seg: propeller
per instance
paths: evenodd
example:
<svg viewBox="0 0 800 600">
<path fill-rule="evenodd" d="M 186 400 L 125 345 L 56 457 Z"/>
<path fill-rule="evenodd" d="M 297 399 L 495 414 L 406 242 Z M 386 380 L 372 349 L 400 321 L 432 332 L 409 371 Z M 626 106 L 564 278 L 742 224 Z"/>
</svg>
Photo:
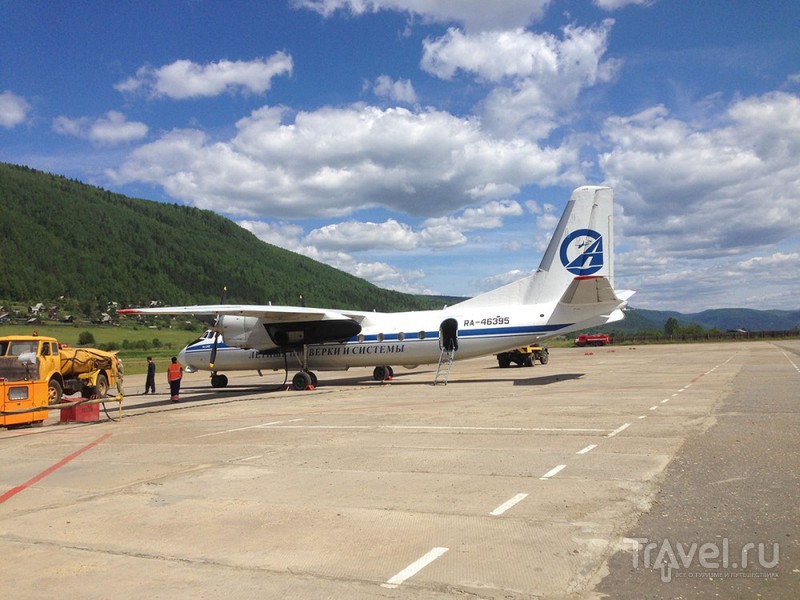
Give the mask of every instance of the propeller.
<svg viewBox="0 0 800 600">
<path fill-rule="evenodd" d="M 213 371 L 216 357 L 219 339 L 221 335 L 218 329 L 218 325 L 221 317 L 221 315 L 217 314 L 213 327 L 214 333 L 214 341 L 211 352 L 209 365 L 209 369 Z M 225 304 L 227 295 L 227 286 L 224 286 L 220 300 L 220 304 Z"/>
</svg>

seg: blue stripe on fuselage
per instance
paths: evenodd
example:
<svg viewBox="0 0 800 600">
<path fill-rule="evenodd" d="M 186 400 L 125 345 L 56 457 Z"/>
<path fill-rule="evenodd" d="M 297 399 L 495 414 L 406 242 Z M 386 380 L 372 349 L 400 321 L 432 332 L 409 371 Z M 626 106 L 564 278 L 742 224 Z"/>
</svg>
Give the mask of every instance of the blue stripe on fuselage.
<svg viewBox="0 0 800 600">
<path fill-rule="evenodd" d="M 561 324 L 539 325 L 516 327 L 499 327 L 475 329 L 459 329 L 457 334 L 460 339 L 467 338 L 510 336 L 518 337 L 523 335 L 532 334 L 536 335 L 544 333 L 548 333 L 572 326 L 574 324 L 570 323 L 568 324 Z M 418 334 L 406 334 L 403 340 L 399 340 L 399 334 L 383 334 L 382 342 L 395 341 L 404 341 L 409 342 L 421 339 Z M 373 342 L 378 341 L 379 334 L 371 334 L 369 335 L 364 335 L 362 341 L 367 342 Z M 425 331 L 423 339 L 438 338 L 439 331 Z M 358 342 L 358 337 L 353 337 L 346 341 L 351 342 Z"/>
<path fill-rule="evenodd" d="M 529 335 L 537 335 L 549 333 L 571 326 L 573 324 L 551 324 L 547 325 L 535 325 L 516 327 L 498 327 L 475 329 L 458 329 L 458 339 L 466 339 L 493 338 L 502 336 L 515 337 L 521 337 Z M 425 331 L 424 338 L 420 338 L 418 333 L 414 334 L 406 334 L 402 341 L 399 334 L 383 334 L 381 342 L 396 342 L 401 341 L 410 343 L 438 339 L 439 331 Z M 186 353 L 209 352 L 213 347 L 213 342 L 201 345 L 196 345 L 186 348 Z M 377 342 L 379 334 L 364 335 L 362 341 L 355 337 L 351 338 L 344 343 Z M 228 346 L 220 340 L 217 347 L 217 352 L 228 350 L 238 350 L 241 348 Z"/>
</svg>

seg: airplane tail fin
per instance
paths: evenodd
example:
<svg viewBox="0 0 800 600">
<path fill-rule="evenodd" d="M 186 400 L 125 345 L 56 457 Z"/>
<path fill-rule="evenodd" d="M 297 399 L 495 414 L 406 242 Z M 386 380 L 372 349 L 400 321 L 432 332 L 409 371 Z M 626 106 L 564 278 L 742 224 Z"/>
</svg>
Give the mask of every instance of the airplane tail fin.
<svg viewBox="0 0 800 600">
<path fill-rule="evenodd" d="M 551 302 L 560 302 L 566 304 L 582 304 L 613 301 L 618 298 L 613 291 L 613 230 L 612 226 L 613 192 L 610 187 L 584 186 L 574 190 L 538 268 L 533 275 L 467 300 L 460 305 L 473 307 L 506 304 L 512 305 Z"/>
</svg>

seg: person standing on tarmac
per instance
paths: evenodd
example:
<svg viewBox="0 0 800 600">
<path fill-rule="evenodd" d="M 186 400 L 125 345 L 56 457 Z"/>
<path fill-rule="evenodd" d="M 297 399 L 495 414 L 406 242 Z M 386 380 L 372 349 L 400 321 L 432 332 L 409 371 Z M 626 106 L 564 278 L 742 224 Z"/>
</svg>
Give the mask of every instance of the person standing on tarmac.
<svg viewBox="0 0 800 600">
<path fill-rule="evenodd" d="M 155 394 L 155 378 L 156 366 L 151 357 L 147 356 L 147 371 L 145 387 L 144 393 L 145 395 L 149 393 Z"/>
<path fill-rule="evenodd" d="M 183 374 L 183 367 L 178 361 L 176 357 L 172 357 L 167 373 L 168 381 L 170 386 L 171 400 L 173 402 L 179 402 L 179 394 L 182 376 Z"/>
</svg>

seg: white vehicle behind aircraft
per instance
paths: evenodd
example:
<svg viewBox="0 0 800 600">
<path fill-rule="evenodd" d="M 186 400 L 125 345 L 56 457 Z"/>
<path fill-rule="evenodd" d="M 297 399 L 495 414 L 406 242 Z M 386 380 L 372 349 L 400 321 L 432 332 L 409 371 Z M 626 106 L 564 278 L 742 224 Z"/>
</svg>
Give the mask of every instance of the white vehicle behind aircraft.
<svg viewBox="0 0 800 600">
<path fill-rule="evenodd" d="M 352 367 L 374 366 L 373 377 L 380 381 L 392 376 L 394 364 L 411 369 L 424 364 L 438 364 L 433 383 L 446 383 L 453 360 L 493 354 L 567 333 L 620 320 L 632 291 L 613 290 L 613 237 L 612 220 L 613 192 L 609 187 L 583 186 L 574 191 L 537 270 L 532 275 L 441 310 L 386 313 L 291 306 L 220 305 L 125 309 L 119 313 L 216 316 L 214 328 L 181 351 L 180 361 L 190 369 L 211 371 L 213 387 L 224 387 L 228 380 L 220 371 L 284 369 L 291 354 L 300 362 L 300 370 L 292 379 L 293 388 L 300 390 L 316 384 L 314 371 L 346 370 Z"/>
</svg>

